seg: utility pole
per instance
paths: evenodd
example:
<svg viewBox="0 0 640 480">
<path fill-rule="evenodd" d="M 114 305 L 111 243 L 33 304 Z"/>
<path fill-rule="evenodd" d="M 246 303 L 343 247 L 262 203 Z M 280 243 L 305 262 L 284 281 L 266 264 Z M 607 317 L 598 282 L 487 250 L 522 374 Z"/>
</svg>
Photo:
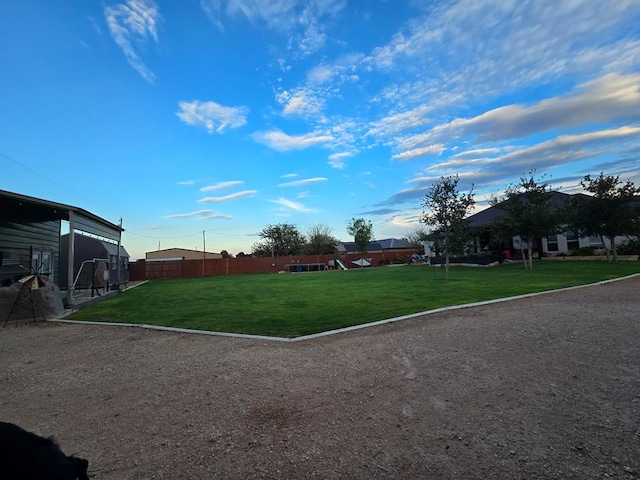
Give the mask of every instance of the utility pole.
<svg viewBox="0 0 640 480">
<path fill-rule="evenodd" d="M 206 247 L 205 230 L 203 230 L 203 257 L 202 272 L 202 276 L 205 276 L 205 271 L 206 251 Z"/>
</svg>

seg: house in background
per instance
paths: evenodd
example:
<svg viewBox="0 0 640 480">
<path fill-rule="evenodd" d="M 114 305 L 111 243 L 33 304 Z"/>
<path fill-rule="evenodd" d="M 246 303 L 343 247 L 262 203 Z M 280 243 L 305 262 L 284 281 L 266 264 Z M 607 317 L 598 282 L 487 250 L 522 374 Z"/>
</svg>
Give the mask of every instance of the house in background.
<svg viewBox="0 0 640 480">
<path fill-rule="evenodd" d="M 120 245 L 120 281 L 118 281 L 118 247 L 117 243 L 109 242 L 103 239 L 91 237 L 86 235 L 76 234 L 74 237 L 74 263 L 73 276 L 70 282 L 74 281 L 84 261 L 100 260 L 104 260 L 108 271 L 108 286 L 117 288 L 117 284 L 128 282 L 128 271 L 129 255 L 124 247 Z M 60 260 L 61 265 L 67 265 L 68 253 L 69 234 L 61 236 L 60 243 L 61 247 Z M 65 285 L 69 283 L 67 268 L 60 271 L 60 278 L 61 284 Z"/>
<path fill-rule="evenodd" d="M 77 231 L 101 237 L 118 243 L 124 230 L 119 226 L 81 208 L 6 191 L 0 189 L 0 285 L 13 283 L 26 275 L 35 274 L 46 276 L 62 289 L 69 289 L 68 295 L 71 302 L 73 287 L 66 283 L 61 282 L 61 270 L 67 271 L 67 279 L 73 276 L 74 266 L 73 260 L 65 264 L 60 263 L 62 222 L 67 222 L 70 235 L 74 237 Z M 68 259 L 75 259 L 72 242 L 67 248 Z"/>
<path fill-rule="evenodd" d="M 603 239 L 599 236 L 578 236 L 576 232 L 568 231 L 536 240 L 536 245 L 533 245 L 533 250 L 539 252 L 544 256 L 565 255 L 584 247 L 589 247 L 599 250 L 610 249 L 611 245 L 608 239 Z M 499 204 L 490 207 L 467 218 L 468 224 L 478 232 L 475 244 L 476 254 L 487 248 L 494 248 L 501 252 L 505 249 L 514 250 L 519 250 L 521 245 L 521 237 L 513 237 L 508 245 L 491 245 L 492 234 L 491 229 L 491 223 L 505 214 Z M 563 208 L 572 196 L 590 197 L 580 193 L 572 195 L 556 191 L 546 193 L 551 196 L 551 208 L 557 210 Z M 615 237 L 615 244 L 619 245 L 627 241 L 628 237 Z"/>
<path fill-rule="evenodd" d="M 388 238 L 390 239 L 376 240 L 369 243 L 367 247 L 367 253 L 396 253 L 401 255 L 413 253 L 414 249 L 406 240 L 402 239 Z M 337 253 L 342 254 L 356 254 L 360 253 L 359 248 L 354 242 L 340 242 L 336 247 Z"/>
<path fill-rule="evenodd" d="M 223 258 L 222 254 L 181 248 L 171 248 L 167 249 L 159 250 L 145 253 L 145 261 L 160 261 L 183 260 L 202 260 L 203 258 L 210 259 L 219 259 Z"/>
</svg>

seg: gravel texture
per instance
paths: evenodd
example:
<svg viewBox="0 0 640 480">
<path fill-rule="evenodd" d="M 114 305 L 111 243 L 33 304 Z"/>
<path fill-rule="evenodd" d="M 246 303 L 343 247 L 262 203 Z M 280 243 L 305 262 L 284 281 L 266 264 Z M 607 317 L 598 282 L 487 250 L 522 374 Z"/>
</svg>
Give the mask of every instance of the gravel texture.
<svg viewBox="0 0 640 480">
<path fill-rule="evenodd" d="M 93 479 L 109 479 L 346 478 L 567 479 L 640 478 L 640 276 L 627 280 L 507 302 L 428 315 L 405 321 L 299 343 L 281 343 L 102 326 L 51 323 L 0 329 L 0 420 L 13 422 L 42 435 L 54 435 L 66 453 L 88 458 Z"/>
</svg>

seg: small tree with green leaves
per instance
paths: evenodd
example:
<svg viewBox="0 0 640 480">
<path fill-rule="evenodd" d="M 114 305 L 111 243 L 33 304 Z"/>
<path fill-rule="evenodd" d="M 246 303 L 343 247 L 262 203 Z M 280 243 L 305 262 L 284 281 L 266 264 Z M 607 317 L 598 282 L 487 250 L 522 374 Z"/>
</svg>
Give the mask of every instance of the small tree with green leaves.
<svg viewBox="0 0 640 480">
<path fill-rule="evenodd" d="M 352 218 L 347 227 L 347 232 L 354 238 L 354 242 L 358 248 L 358 250 L 362 255 L 366 254 L 368 245 L 373 238 L 373 225 L 371 221 L 368 221 L 362 218 Z"/>
<path fill-rule="evenodd" d="M 544 176 L 536 180 L 535 171 L 531 171 L 527 176 L 522 176 L 518 184 L 512 185 L 506 189 L 504 196 L 505 200 L 497 205 L 505 214 L 494 221 L 494 226 L 498 232 L 507 232 L 512 236 L 519 236 L 521 240 L 521 251 L 524 258 L 525 269 L 532 269 L 533 243 L 537 240 L 558 232 L 558 228 L 560 221 L 560 215 L 553 207 L 550 187 Z M 526 248 L 527 255 L 524 254 Z"/>
<path fill-rule="evenodd" d="M 449 279 L 449 259 L 453 249 L 467 238 L 468 229 L 465 219 L 469 214 L 475 202 L 473 188 L 466 194 L 459 192 L 458 187 L 459 179 L 458 175 L 442 176 L 438 181 L 434 182 L 425 196 L 422 206 L 429 211 L 422 213 L 420 221 L 434 228 L 434 233 L 440 240 L 439 244 L 445 257 L 445 279 Z"/>
<path fill-rule="evenodd" d="M 630 180 L 625 183 L 620 182 L 619 176 L 605 175 L 602 171 L 598 177 L 593 178 L 587 174 L 581 182 L 582 188 L 592 196 L 575 197 L 568 205 L 569 223 L 575 227 L 582 235 L 589 235 L 600 236 L 605 247 L 604 237 L 609 239 L 613 262 L 617 261 L 617 249 L 615 241 L 615 237 L 623 235 L 633 235 L 637 233 L 640 214 L 637 205 L 640 201 L 640 188 L 635 186 Z"/>
</svg>

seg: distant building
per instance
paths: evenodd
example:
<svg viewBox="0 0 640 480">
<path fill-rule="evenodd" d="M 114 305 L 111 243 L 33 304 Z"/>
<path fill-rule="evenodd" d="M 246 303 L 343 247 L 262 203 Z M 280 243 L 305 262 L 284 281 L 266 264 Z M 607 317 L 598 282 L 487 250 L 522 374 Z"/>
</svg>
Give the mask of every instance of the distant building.
<svg viewBox="0 0 640 480">
<path fill-rule="evenodd" d="M 179 248 L 170 248 L 145 253 L 145 259 L 148 261 L 160 261 L 183 260 L 202 260 L 203 258 L 210 259 L 219 259 L 223 258 L 221 253 L 206 252 L 195 250 Z"/>
</svg>

